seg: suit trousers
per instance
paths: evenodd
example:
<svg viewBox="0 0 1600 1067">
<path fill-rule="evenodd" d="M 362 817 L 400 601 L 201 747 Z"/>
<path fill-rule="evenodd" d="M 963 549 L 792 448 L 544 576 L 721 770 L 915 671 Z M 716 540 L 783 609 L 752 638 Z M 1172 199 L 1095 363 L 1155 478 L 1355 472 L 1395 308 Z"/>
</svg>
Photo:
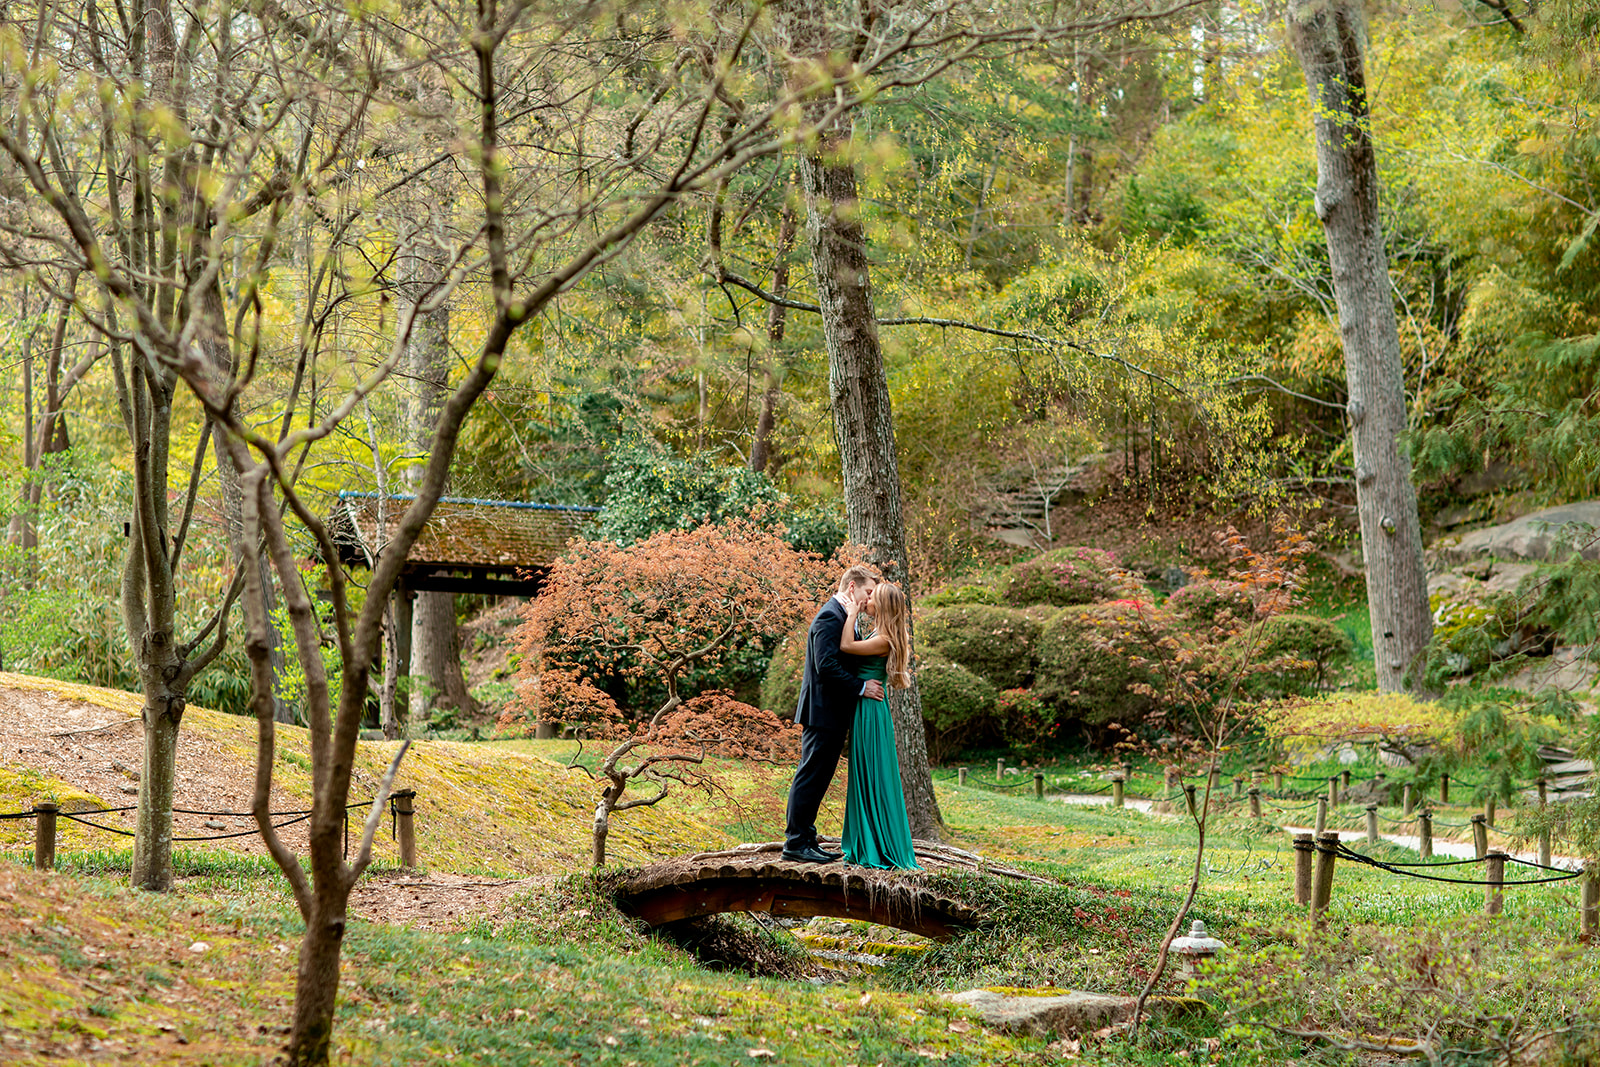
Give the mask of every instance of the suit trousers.
<svg viewBox="0 0 1600 1067">
<path fill-rule="evenodd" d="M 848 735 L 848 731 L 824 729 L 806 726 L 802 728 L 801 755 L 788 798 L 785 838 L 785 848 L 802 849 L 817 841 L 816 816 L 833 778 Z"/>
</svg>

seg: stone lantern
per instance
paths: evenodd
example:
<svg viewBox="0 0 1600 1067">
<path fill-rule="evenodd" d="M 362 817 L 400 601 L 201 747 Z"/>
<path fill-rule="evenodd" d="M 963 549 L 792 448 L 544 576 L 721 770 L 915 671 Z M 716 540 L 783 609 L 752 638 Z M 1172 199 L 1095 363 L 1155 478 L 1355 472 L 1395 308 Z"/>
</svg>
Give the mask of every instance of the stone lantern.
<svg viewBox="0 0 1600 1067">
<path fill-rule="evenodd" d="M 1203 921 L 1195 919 L 1188 935 L 1174 939 L 1171 948 L 1179 957 L 1183 975 L 1191 982 L 1198 979 L 1202 965 L 1215 957 L 1226 946 L 1222 941 L 1209 936 Z"/>
</svg>

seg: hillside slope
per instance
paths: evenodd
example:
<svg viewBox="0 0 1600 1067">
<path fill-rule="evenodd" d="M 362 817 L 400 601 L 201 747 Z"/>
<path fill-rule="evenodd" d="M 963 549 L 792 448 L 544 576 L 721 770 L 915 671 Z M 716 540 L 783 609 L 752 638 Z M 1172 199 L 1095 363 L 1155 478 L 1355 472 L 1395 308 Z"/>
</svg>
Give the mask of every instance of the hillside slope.
<svg viewBox="0 0 1600 1067">
<path fill-rule="evenodd" d="M 589 866 L 590 820 L 597 789 L 587 777 L 538 754 L 502 746 L 440 741 L 415 741 L 401 768 L 396 787 L 416 789 L 418 858 L 429 870 L 504 877 L 544 874 Z M 142 747 L 137 694 L 0 672 L 0 812 L 27 811 L 36 800 L 57 799 L 67 809 L 131 807 Z M 178 838 L 249 831 L 254 825 L 247 817 L 256 750 L 256 723 L 191 705 L 185 712 L 179 750 L 175 807 L 239 815 L 177 815 Z M 644 863 L 658 857 L 727 846 L 731 838 L 671 802 L 630 812 L 613 822 L 608 846 L 611 862 L 621 865 Z M 309 807 L 311 780 L 307 730 L 279 726 L 273 810 L 294 811 Z M 352 801 L 371 798 L 397 743 L 363 741 L 358 744 Z M 129 839 L 62 820 L 59 850 L 126 849 Z M 0 821 L 0 852 L 31 848 L 33 828 L 30 820 Z M 204 842 L 205 847 L 266 855 L 257 835 L 245 832 L 238 837 Z M 378 836 L 378 861 L 397 862 L 396 845 L 387 831 Z M 132 811 L 99 816 L 105 825 L 132 830 Z M 304 851 L 305 823 L 282 830 L 291 846 Z M 365 811 L 351 813 L 356 833 Z"/>
</svg>

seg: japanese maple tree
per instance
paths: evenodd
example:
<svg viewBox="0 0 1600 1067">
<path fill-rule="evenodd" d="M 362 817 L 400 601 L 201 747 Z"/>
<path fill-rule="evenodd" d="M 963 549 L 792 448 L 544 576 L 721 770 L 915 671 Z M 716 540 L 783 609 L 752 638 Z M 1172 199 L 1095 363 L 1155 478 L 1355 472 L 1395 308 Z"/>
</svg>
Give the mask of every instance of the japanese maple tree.
<svg viewBox="0 0 1600 1067">
<path fill-rule="evenodd" d="M 566 722 L 611 746 L 592 775 L 603 787 L 594 815 L 594 864 L 603 866 L 611 813 L 660 803 L 674 781 L 690 787 L 712 787 L 715 781 L 705 765 L 706 756 L 767 759 L 797 752 L 799 728 L 777 715 L 740 702 L 723 689 L 692 693 L 693 681 L 750 643 L 774 640 L 802 623 L 828 595 L 838 564 L 788 546 L 779 531 L 754 521 L 734 520 L 685 531 L 665 531 L 625 547 L 606 541 L 576 541 L 554 566 L 539 597 L 529 605 L 517 639 L 525 658 L 519 675 L 518 700 L 506 717 Z M 657 683 L 666 693 L 658 707 L 626 708 L 606 689 L 609 679 Z M 626 795 L 635 782 L 646 787 L 635 797 Z"/>
</svg>

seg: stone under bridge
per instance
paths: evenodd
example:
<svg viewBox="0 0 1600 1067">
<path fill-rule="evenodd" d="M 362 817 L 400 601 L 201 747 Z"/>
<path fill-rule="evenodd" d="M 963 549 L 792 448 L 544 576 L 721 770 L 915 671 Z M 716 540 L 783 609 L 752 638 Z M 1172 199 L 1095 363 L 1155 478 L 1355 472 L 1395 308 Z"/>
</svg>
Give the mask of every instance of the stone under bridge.
<svg viewBox="0 0 1600 1067">
<path fill-rule="evenodd" d="M 741 911 L 800 918 L 823 916 L 862 920 L 942 941 L 984 924 L 985 916 L 958 900 L 929 888 L 922 872 L 886 871 L 844 865 L 799 863 L 781 859 L 781 843 L 770 842 L 661 861 L 632 873 L 615 890 L 619 908 L 653 927 L 715 913 Z M 989 865 L 974 853 L 926 842 L 916 842 L 917 861 L 927 872 L 964 871 L 991 876 L 1048 883 L 1048 879 Z"/>
</svg>

